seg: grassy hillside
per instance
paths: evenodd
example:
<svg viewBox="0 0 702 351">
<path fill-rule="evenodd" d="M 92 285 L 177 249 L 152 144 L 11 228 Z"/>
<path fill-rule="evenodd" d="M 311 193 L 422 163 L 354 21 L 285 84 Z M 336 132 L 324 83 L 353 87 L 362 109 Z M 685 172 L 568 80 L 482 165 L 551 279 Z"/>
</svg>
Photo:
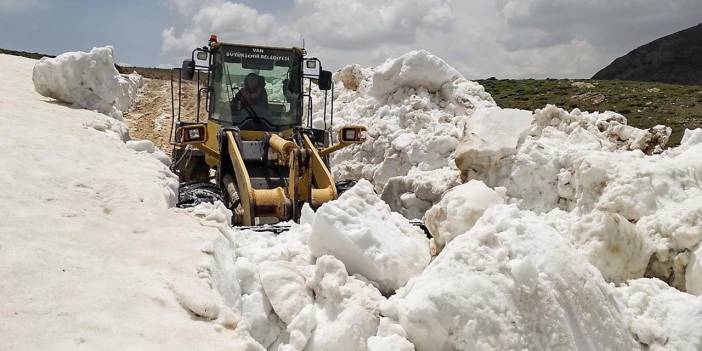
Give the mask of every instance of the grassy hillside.
<svg viewBox="0 0 702 351">
<path fill-rule="evenodd" d="M 648 128 L 658 124 L 665 124 L 673 129 L 670 144 L 679 144 L 685 128 L 702 128 L 702 86 L 674 85 L 659 83 L 627 81 L 581 80 L 499 80 L 489 79 L 479 81 L 501 107 L 532 110 L 541 108 L 550 103 L 569 110 L 577 107 L 584 111 L 614 111 L 625 115 L 631 125 L 641 128 Z"/>
</svg>

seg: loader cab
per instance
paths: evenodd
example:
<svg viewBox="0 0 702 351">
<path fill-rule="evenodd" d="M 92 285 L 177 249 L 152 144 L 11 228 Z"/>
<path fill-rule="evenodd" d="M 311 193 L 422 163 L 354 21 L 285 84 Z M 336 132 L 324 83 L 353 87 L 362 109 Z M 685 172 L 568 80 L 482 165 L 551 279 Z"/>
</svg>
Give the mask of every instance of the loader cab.
<svg viewBox="0 0 702 351">
<path fill-rule="evenodd" d="M 191 60 L 184 61 L 180 74 L 184 80 L 193 80 L 197 74 L 198 90 L 198 102 L 205 100 L 208 120 L 213 121 L 226 128 L 235 127 L 241 130 L 268 132 L 281 132 L 297 127 L 304 127 L 317 133 L 324 134 L 325 144 L 332 141 L 330 133 L 333 121 L 333 86 L 331 72 L 322 70 L 321 63 L 317 58 L 305 58 L 306 50 L 299 48 L 286 48 L 218 43 L 214 34 L 207 46 L 194 49 Z M 324 94 L 322 122 L 313 127 L 312 108 L 312 86 L 313 82 Z M 331 105 L 327 111 L 327 94 L 330 90 L 332 94 Z M 328 121 L 326 111 L 331 112 Z M 200 87 L 201 80 L 204 87 Z"/>
<path fill-rule="evenodd" d="M 300 50 L 221 44 L 211 49 L 210 80 L 210 109 L 209 118 L 219 122 L 224 126 L 231 126 L 246 130 L 279 132 L 302 124 L 302 68 L 303 56 Z"/>
</svg>

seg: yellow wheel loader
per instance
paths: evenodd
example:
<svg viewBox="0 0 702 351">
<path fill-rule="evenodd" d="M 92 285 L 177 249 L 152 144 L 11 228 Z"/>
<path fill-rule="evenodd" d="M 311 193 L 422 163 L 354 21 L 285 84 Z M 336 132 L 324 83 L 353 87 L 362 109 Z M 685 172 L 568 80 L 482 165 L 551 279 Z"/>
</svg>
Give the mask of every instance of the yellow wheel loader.
<svg viewBox="0 0 702 351">
<path fill-rule="evenodd" d="M 180 179 L 178 207 L 191 207 L 203 202 L 221 201 L 233 212 L 231 224 L 256 229 L 263 225 L 299 219 L 302 207 L 306 203 L 315 209 L 328 201 L 336 199 L 344 189 L 351 186 L 352 182 L 335 182 L 330 171 L 328 154 L 350 145 L 365 141 L 366 128 L 362 126 L 343 126 L 336 137 L 332 132 L 333 114 L 333 85 L 331 72 L 323 70 L 319 59 L 306 57 L 305 49 L 254 46 L 220 43 L 214 34 L 207 45 L 193 50 L 190 59 L 184 61 L 182 67 L 173 70 L 177 75 L 177 98 L 173 73 L 171 81 L 172 109 L 171 143 L 173 147 L 171 169 Z M 196 116 L 180 117 L 183 80 L 192 81 L 197 90 Z M 323 128 L 314 128 L 312 118 L 312 83 L 324 92 L 323 111 L 317 124 Z M 326 109 L 328 92 L 332 93 L 330 109 Z M 200 109 L 205 109 L 207 120 L 201 120 Z M 276 230 L 275 226 L 265 226 L 265 230 Z"/>
</svg>

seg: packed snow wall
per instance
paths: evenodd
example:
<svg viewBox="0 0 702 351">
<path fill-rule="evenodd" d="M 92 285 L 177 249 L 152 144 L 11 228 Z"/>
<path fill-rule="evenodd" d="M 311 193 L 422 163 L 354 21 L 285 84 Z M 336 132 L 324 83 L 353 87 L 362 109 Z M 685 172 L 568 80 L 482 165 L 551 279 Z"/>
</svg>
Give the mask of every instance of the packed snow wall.
<svg viewBox="0 0 702 351">
<path fill-rule="evenodd" d="M 97 111 L 122 120 L 122 111 L 127 111 L 137 96 L 138 90 L 143 84 L 142 78 L 139 74 L 122 75 L 115 69 L 113 54 L 114 49 L 110 46 L 91 49 L 90 53 L 82 52 L 68 52 L 54 58 L 44 57 L 34 66 L 33 75 L 33 80 L 36 91 L 41 95 L 53 98 L 73 105 L 77 107 Z"/>
</svg>

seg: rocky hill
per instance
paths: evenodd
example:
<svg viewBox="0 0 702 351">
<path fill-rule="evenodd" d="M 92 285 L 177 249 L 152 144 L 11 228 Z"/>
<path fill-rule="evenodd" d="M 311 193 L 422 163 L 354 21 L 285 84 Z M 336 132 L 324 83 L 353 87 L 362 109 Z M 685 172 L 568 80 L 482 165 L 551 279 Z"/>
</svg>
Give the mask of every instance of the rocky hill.
<svg viewBox="0 0 702 351">
<path fill-rule="evenodd" d="M 642 46 L 615 60 L 611 64 L 595 74 L 592 78 L 605 80 L 612 79 L 627 80 L 650 81 L 678 84 L 693 84 L 698 85 L 702 84 L 702 24 L 695 26 L 661 38 Z"/>
</svg>

